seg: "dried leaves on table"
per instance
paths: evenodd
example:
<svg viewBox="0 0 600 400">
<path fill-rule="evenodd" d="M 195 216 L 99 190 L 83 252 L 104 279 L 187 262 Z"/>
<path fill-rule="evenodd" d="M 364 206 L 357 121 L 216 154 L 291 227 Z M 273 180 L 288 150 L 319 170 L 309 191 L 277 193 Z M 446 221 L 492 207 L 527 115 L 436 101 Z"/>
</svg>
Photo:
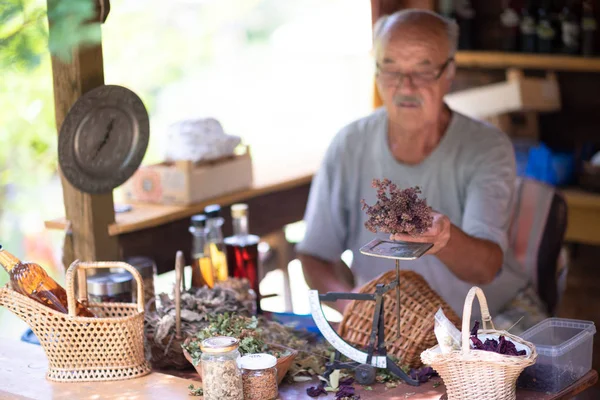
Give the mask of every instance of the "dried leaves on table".
<svg viewBox="0 0 600 400">
<path fill-rule="evenodd" d="M 182 369 L 190 367 L 189 362 L 185 359 L 181 346 L 185 338 L 193 336 L 209 325 L 209 315 L 213 315 L 225 313 L 233 313 L 248 316 L 249 312 L 243 303 L 244 294 L 238 292 L 232 287 L 216 287 L 212 289 L 205 287 L 198 289 L 191 289 L 181 294 L 181 324 L 182 338 L 176 338 L 175 325 L 175 302 L 172 296 L 163 293 L 159 295 L 160 301 L 156 311 L 145 313 L 145 322 L 144 326 L 145 332 L 147 357 L 155 368 L 171 368 Z M 242 288 L 244 283 L 236 284 Z"/>
</svg>

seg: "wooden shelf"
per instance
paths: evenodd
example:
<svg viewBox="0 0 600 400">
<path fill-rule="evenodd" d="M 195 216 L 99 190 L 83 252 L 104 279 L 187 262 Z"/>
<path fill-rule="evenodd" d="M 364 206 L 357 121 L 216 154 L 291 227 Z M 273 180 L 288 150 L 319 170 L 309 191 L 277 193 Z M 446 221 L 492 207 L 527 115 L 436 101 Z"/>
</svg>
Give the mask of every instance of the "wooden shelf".
<svg viewBox="0 0 600 400">
<path fill-rule="evenodd" d="M 516 68 L 529 69 L 559 71 L 596 72 L 600 72 L 600 57 L 586 58 L 581 56 L 551 55 L 516 53 L 477 51 L 459 51 L 455 56 L 458 67 L 494 69 Z"/>
</svg>

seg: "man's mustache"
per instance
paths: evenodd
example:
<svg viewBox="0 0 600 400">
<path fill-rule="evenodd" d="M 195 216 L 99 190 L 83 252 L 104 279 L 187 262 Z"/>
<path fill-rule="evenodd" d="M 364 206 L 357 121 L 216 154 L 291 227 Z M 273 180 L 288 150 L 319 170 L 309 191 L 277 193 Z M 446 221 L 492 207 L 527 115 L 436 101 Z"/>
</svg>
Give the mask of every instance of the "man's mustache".
<svg viewBox="0 0 600 400">
<path fill-rule="evenodd" d="M 413 105 L 420 106 L 422 103 L 422 99 L 419 97 L 415 96 L 399 95 L 395 95 L 393 99 L 395 105 L 399 106 L 407 103 Z"/>
</svg>

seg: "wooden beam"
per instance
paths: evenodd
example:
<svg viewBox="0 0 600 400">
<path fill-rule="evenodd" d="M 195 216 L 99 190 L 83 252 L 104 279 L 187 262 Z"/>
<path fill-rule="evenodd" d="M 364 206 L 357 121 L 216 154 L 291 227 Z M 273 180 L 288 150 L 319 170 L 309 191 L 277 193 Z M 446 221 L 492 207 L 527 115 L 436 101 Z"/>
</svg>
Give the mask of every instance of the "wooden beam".
<svg viewBox="0 0 600 400">
<path fill-rule="evenodd" d="M 81 192 L 72 186 L 61 174 L 66 219 L 70 222 L 70 231 L 73 235 L 66 235 L 63 262 L 67 267 L 75 258 L 87 261 L 108 260 L 119 260 L 118 240 L 114 237 L 109 236 L 108 226 L 115 221 L 113 198 L 112 193 L 99 195 L 92 195 Z M 55 57 L 52 58 L 53 81 L 56 125 L 59 130 L 69 110 L 79 97 L 91 90 L 104 84 L 102 46 L 98 45 L 84 48 L 74 49 L 71 63 L 65 63 Z M 49 20 L 49 35 L 53 35 L 53 23 Z M 48 1 L 48 7 L 51 8 L 55 1 Z M 101 30 L 99 24 L 96 29 Z"/>
</svg>

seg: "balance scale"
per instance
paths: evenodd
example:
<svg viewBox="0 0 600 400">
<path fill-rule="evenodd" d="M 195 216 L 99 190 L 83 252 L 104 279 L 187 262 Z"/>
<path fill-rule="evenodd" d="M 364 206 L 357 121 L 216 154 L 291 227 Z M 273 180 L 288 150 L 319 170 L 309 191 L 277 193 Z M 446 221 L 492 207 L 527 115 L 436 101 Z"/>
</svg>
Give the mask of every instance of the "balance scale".
<svg viewBox="0 0 600 400">
<path fill-rule="evenodd" d="M 376 285 L 375 293 L 361 293 L 329 292 L 325 294 L 320 294 L 315 290 L 309 290 L 309 300 L 312 317 L 324 338 L 336 349 L 334 361 L 326 364 L 325 379 L 336 369 L 354 369 L 356 379 L 359 384 L 366 385 L 372 384 L 375 380 L 376 374 L 376 368 L 386 369 L 410 385 L 419 386 L 419 381 L 411 378 L 387 356 L 384 332 L 384 294 L 391 290 L 396 290 L 396 298 L 398 321 L 398 336 L 400 332 L 400 311 L 399 260 L 414 260 L 425 254 L 434 244 L 428 243 L 422 243 L 391 241 L 374 239 L 359 249 L 361 253 L 370 256 L 391 259 L 395 259 L 396 275 L 396 280 L 386 285 L 380 284 Z M 325 317 L 320 302 L 336 301 L 338 300 L 358 300 L 375 301 L 372 328 L 366 353 L 356 348 L 342 339 L 331 326 Z M 354 361 L 348 362 L 341 362 L 341 354 Z"/>
</svg>

